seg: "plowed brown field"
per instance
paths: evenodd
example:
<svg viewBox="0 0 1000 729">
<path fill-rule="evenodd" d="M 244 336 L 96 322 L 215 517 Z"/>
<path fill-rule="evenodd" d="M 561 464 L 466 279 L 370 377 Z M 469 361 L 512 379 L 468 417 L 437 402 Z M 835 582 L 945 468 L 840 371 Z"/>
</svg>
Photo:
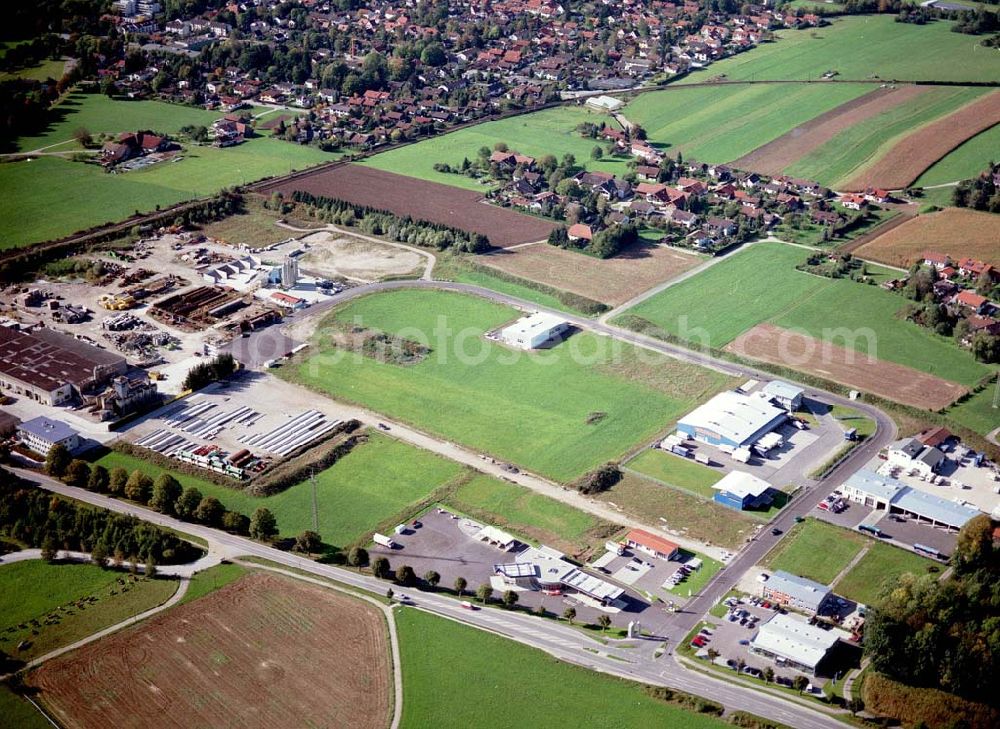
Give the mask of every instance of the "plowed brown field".
<svg viewBox="0 0 1000 729">
<path fill-rule="evenodd" d="M 277 191 L 288 197 L 296 190 L 346 201 L 356 205 L 388 210 L 399 216 L 406 216 L 486 235 L 494 246 L 502 248 L 545 239 L 556 224 L 551 222 L 486 203 L 480 193 L 353 164 L 348 164 L 324 169 L 283 182 L 257 189 L 266 196 Z"/>
<path fill-rule="evenodd" d="M 477 261 L 494 268 L 613 306 L 619 305 L 657 284 L 671 279 L 702 262 L 700 257 L 675 251 L 661 246 L 641 246 L 623 252 L 610 259 L 599 259 L 543 243 L 537 245 L 504 251 L 481 257 Z"/>
<path fill-rule="evenodd" d="M 968 257 L 986 261 L 1000 268 L 1000 215 L 960 208 L 948 208 L 941 211 L 917 216 L 856 249 L 853 253 L 860 257 L 898 267 L 908 268 L 912 263 L 921 259 L 924 252 L 931 251 L 946 254 L 957 260 Z"/>
<path fill-rule="evenodd" d="M 896 89 L 880 88 L 837 107 L 792 130 L 731 163 L 736 168 L 774 176 L 778 176 L 788 167 L 813 150 L 827 142 L 840 132 L 862 121 L 908 101 L 925 92 L 929 88 L 910 85 Z"/>
<path fill-rule="evenodd" d="M 199 600 L 172 609 L 145 623 L 103 639 L 45 664 L 28 681 L 41 689 L 41 701 L 63 727 L 232 727 L 242 729 L 292 726 L 381 728 L 389 725 L 391 676 L 386 631 L 380 612 L 363 602 L 288 578 L 254 573 Z"/>
<path fill-rule="evenodd" d="M 965 387 L 918 371 L 911 368 L 882 360 L 870 359 L 867 355 L 812 338 L 806 335 L 769 324 L 760 324 L 746 332 L 726 346 L 726 350 L 742 356 L 813 373 L 830 380 L 908 405 L 933 410 L 945 407 L 967 391 Z"/>
<path fill-rule="evenodd" d="M 859 191 L 871 187 L 890 189 L 904 188 L 918 178 L 922 173 L 956 147 L 968 139 L 1000 122 L 1000 90 L 990 93 L 952 113 L 920 128 L 903 138 L 884 155 L 843 185 L 845 191 Z"/>
</svg>

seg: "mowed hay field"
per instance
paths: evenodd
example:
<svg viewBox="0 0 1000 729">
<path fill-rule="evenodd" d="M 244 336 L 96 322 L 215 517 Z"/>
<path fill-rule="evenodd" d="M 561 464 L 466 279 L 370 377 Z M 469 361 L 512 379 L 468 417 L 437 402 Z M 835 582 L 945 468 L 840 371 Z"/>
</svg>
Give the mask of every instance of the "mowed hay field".
<svg viewBox="0 0 1000 729">
<path fill-rule="evenodd" d="M 922 127 L 898 140 L 879 158 L 859 171 L 842 185 L 842 189 L 861 191 L 874 186 L 892 189 L 905 187 L 915 180 L 926 170 L 964 142 L 1000 122 L 1000 91 L 994 91 L 981 97 L 957 110 Z"/>
<path fill-rule="evenodd" d="M 381 729 L 389 723 L 392 680 L 385 622 L 377 609 L 362 601 L 288 578 L 254 573 L 201 599 L 170 610 L 150 620 L 52 660 L 30 675 L 27 682 L 39 688 L 42 703 L 61 725 L 69 728 L 140 727 L 171 725 L 262 727 L 287 726 L 368 727 Z"/>
<path fill-rule="evenodd" d="M 929 168 L 915 181 L 915 185 L 924 187 L 947 184 L 974 177 L 984 171 L 989 160 L 996 156 L 996 150 L 1000 149 L 1000 123 L 963 143 Z M 945 190 L 950 194 L 951 188 Z"/>
<path fill-rule="evenodd" d="M 949 339 L 895 316 L 907 300 L 878 287 L 860 284 L 846 279 L 829 279 L 794 270 L 796 265 L 804 261 L 807 251 L 780 243 L 757 243 L 688 279 L 672 286 L 628 310 L 618 321 L 634 329 L 652 325 L 695 346 L 722 348 L 752 328 L 765 322 L 891 362 L 970 387 L 990 371 Z"/>
<path fill-rule="evenodd" d="M 637 245 L 609 259 L 600 259 L 542 243 L 532 246 L 503 251 L 478 258 L 478 262 L 501 271 L 595 300 L 611 306 L 617 306 L 660 283 L 672 279 L 706 260 L 701 256 L 656 245 Z"/>
<path fill-rule="evenodd" d="M 709 163 L 729 162 L 744 155 L 822 114 L 872 91 L 872 86 L 860 84 L 812 85 L 800 84 L 765 84 L 761 85 L 724 85 L 688 88 L 678 85 L 665 90 L 642 94 L 629 103 L 623 112 L 627 118 L 645 129 L 651 142 L 667 149 L 672 154 L 679 150 L 686 157 Z"/>
<path fill-rule="evenodd" d="M 815 179 L 836 189 L 842 189 L 846 186 L 855 190 L 859 176 L 869 170 L 883 179 L 869 178 L 868 183 L 894 188 L 902 187 L 915 179 L 929 166 L 976 131 L 969 123 L 949 128 L 947 133 L 927 139 L 925 129 L 941 129 L 935 124 L 967 106 L 993 95 L 981 88 L 955 87 L 933 87 L 912 96 L 903 103 L 893 106 L 843 129 L 826 142 L 787 166 L 784 171 L 791 175 Z M 892 160 L 888 167 L 881 160 Z M 904 182 L 898 182 L 903 177 L 909 178 Z"/>
<path fill-rule="evenodd" d="M 723 73 L 731 80 L 819 80 L 828 70 L 838 71 L 838 80 L 865 80 L 877 75 L 881 80 L 971 82 L 991 82 L 1000 77 L 1000 55 L 981 46 L 979 37 L 951 32 L 952 21 L 937 21 L 921 26 L 895 22 L 894 15 L 835 17 L 827 27 L 776 31 L 777 39 L 750 51 L 712 64 L 702 71 L 689 75 L 682 83 L 702 82 Z"/>
<path fill-rule="evenodd" d="M 968 257 L 979 259 L 1000 267 L 1000 215 L 968 209 L 948 208 L 941 211 L 918 215 L 857 249 L 854 254 L 862 258 L 906 269 L 915 262 L 921 261 L 924 253 L 931 251 L 949 255 L 956 261 Z"/>
<path fill-rule="evenodd" d="M 835 593 L 866 605 L 873 605 L 883 591 L 892 587 L 901 575 L 907 573 L 922 576 L 928 573 L 928 568 L 937 564 L 931 560 L 909 551 L 883 543 L 871 542 L 864 556 L 834 586 Z M 938 566 L 942 570 L 946 568 Z"/>
<path fill-rule="evenodd" d="M 307 167 L 337 158 L 316 148 L 260 137 L 231 148 L 187 145 L 175 159 L 119 174 L 108 174 L 98 165 L 71 161 L 68 157 L 46 156 L 0 164 L 0 187 L 5 193 L 0 199 L 0 248 L 12 248 L 63 236 L 95 226 L 124 219 L 137 212 L 148 212 L 197 197 L 212 195 L 221 189 Z M 146 129 L 174 135 L 184 124 L 210 124 L 219 114 L 156 102 L 112 101 L 103 96 L 74 95 L 57 107 L 57 120 L 42 135 L 17 140 L 20 150 L 33 150 L 57 144 L 46 152 L 74 152 L 80 149 L 72 134 L 78 127 L 85 127 L 95 135 L 99 132 L 116 133 Z"/>
<path fill-rule="evenodd" d="M 494 247 L 502 247 L 543 240 L 555 226 L 553 222 L 486 203 L 479 194 L 432 182 L 359 165 L 349 164 L 337 166 L 260 189 L 263 194 L 281 193 L 288 199 L 297 191 L 343 200 L 356 205 L 387 210 L 398 216 L 428 221 L 487 236 Z"/>
<path fill-rule="evenodd" d="M 442 291 L 406 290 L 370 295 L 333 311 L 319 328 L 359 326 L 426 343 L 432 350 L 421 362 L 405 365 L 383 362 L 361 355 L 336 356 L 331 342 L 319 334 L 307 356 L 280 370 L 281 375 L 333 396 L 403 420 L 428 431 L 520 465 L 560 481 L 570 480 L 588 469 L 615 458 L 664 429 L 691 406 L 732 382 L 718 373 L 661 356 L 640 354 L 629 344 L 580 332 L 553 348 L 534 352 L 512 350 L 482 335 L 519 317 L 517 310 L 472 296 Z"/>
<path fill-rule="evenodd" d="M 639 684 L 562 662 L 536 649 L 499 636 L 406 607 L 397 614 L 404 688 L 402 727 L 416 729 L 431 727 L 463 729 L 483 723 L 483 717 L 499 716 L 507 726 L 566 726 L 570 720 L 587 726 L 624 727 L 683 727 L 687 729 L 705 729 L 730 726 L 721 720 L 663 703 L 648 696 Z"/>
<path fill-rule="evenodd" d="M 456 463 L 391 438 L 371 431 L 368 442 L 359 445 L 329 468 L 316 474 L 316 501 L 320 535 L 325 543 L 338 547 L 355 542 L 380 523 L 402 513 L 460 474 L 463 468 Z M 307 529 L 314 529 L 312 488 L 308 482 L 298 484 L 272 496 L 262 497 L 253 496 L 237 487 L 230 488 L 175 472 L 174 476 L 186 487 L 193 486 L 205 495 L 217 497 L 227 508 L 250 516 L 256 508 L 263 506 L 274 512 L 280 534 L 291 538 Z M 109 469 L 120 465 L 130 472 L 138 468 L 155 479 L 162 471 L 157 465 L 113 451 L 98 461 Z"/>
<path fill-rule="evenodd" d="M 560 160 L 566 154 L 573 154 L 578 164 L 592 171 L 607 171 L 621 176 L 628 172 L 627 157 L 609 157 L 596 161 L 590 158 L 591 151 L 599 141 L 582 136 L 575 128 L 582 122 L 615 124 L 610 116 L 582 108 L 565 106 L 479 124 L 375 155 L 360 163 L 364 166 L 461 188 L 483 192 L 492 187 L 463 175 L 436 171 L 433 167 L 436 163 L 447 163 L 454 167 L 460 165 L 465 157 L 474 161 L 481 147 L 492 149 L 497 142 L 505 142 L 511 150 L 538 158 L 550 153 Z"/>
</svg>

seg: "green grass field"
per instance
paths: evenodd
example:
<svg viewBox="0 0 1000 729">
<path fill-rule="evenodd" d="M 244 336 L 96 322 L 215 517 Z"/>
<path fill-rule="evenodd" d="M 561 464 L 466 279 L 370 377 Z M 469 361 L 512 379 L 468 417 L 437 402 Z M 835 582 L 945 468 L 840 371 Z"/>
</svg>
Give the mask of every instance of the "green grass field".
<svg viewBox="0 0 1000 729">
<path fill-rule="evenodd" d="M 598 496 L 599 500 L 614 506 L 630 516 L 648 523 L 661 523 L 691 538 L 732 549 L 739 548 L 748 536 L 752 535 L 760 521 L 744 512 L 738 512 L 711 501 L 674 488 L 670 488 L 632 472 L 626 471 L 623 479 L 610 490 Z"/>
<path fill-rule="evenodd" d="M 923 173 L 915 182 L 914 186 L 932 186 L 972 178 L 984 171 L 991 160 L 997 157 L 1000 149 L 1000 125 L 996 125 L 970 139 L 952 151 Z M 948 189 L 949 203 L 952 190 Z"/>
<path fill-rule="evenodd" d="M 247 573 L 248 569 L 240 565 L 229 563 L 222 563 L 196 573 L 190 578 L 189 587 L 179 604 L 191 602 L 207 595 L 235 581 Z"/>
<path fill-rule="evenodd" d="M 765 557 L 763 564 L 773 570 L 782 570 L 829 585 L 860 551 L 867 541 L 862 535 L 811 518 L 794 526 L 774 550 Z"/>
<path fill-rule="evenodd" d="M 899 576 L 908 572 L 917 575 L 927 574 L 927 568 L 937 564 L 931 560 L 903 549 L 886 544 L 876 542 L 871 544 L 869 550 L 858 562 L 834 587 L 834 591 L 838 594 L 866 605 L 873 605 L 883 589 L 892 585 Z"/>
<path fill-rule="evenodd" d="M 988 386 L 965 401 L 949 409 L 947 413 L 948 417 L 978 433 L 985 436 L 1000 427 L 1000 408 L 994 408 L 993 404 L 996 393 L 997 384 L 995 377 Z"/>
<path fill-rule="evenodd" d="M 602 121 L 613 124 L 610 116 L 572 107 L 561 107 L 481 124 L 389 151 L 364 160 L 361 164 L 400 174 L 472 190 L 485 191 L 490 188 L 464 175 L 436 172 L 432 165 L 441 162 L 459 166 L 465 157 L 475 161 L 479 149 L 484 146 L 491 148 L 498 142 L 505 142 L 511 150 L 537 157 L 551 154 L 560 159 L 566 154 L 574 154 L 577 164 L 585 165 L 587 169 L 608 171 L 621 175 L 627 172 L 626 162 L 630 158 L 606 158 L 600 161 L 590 160 L 591 150 L 597 145 L 606 146 L 597 140 L 582 137 L 575 129 L 582 122 L 591 122 L 599 125 Z"/>
<path fill-rule="evenodd" d="M 520 486 L 502 481 L 486 475 L 476 475 L 459 487 L 447 499 L 447 503 L 463 513 L 478 518 L 490 516 L 489 522 L 542 542 L 551 542 L 555 540 L 573 546 L 578 552 L 600 537 L 592 533 L 596 528 L 609 526 L 592 515 Z"/>
<path fill-rule="evenodd" d="M 875 75 L 884 80 L 977 81 L 994 81 L 1000 77 L 1000 55 L 980 45 L 980 37 L 951 32 L 952 22 L 940 21 L 921 26 L 899 23 L 890 15 L 837 17 L 828 28 L 777 31 L 778 39 L 748 52 L 712 64 L 703 71 L 689 75 L 682 83 L 701 82 L 721 74 L 732 80 L 817 80 L 827 71 L 836 70 L 840 80 L 865 80 Z"/>
<path fill-rule="evenodd" d="M 18 78 L 43 82 L 50 78 L 57 80 L 61 78 L 64 72 L 66 64 L 65 61 L 48 59 L 33 66 L 21 69 L 11 72 L 0 72 L 0 82 L 6 81 Z"/>
<path fill-rule="evenodd" d="M 845 279 L 833 280 L 796 271 L 794 266 L 804 261 L 805 251 L 779 243 L 759 243 L 631 308 L 627 313 L 645 319 L 694 345 L 720 348 L 760 322 L 770 322 L 781 327 L 799 329 L 816 338 L 863 352 L 871 351 L 877 357 L 967 385 L 974 384 L 990 370 L 952 342 L 910 322 L 898 320 L 895 313 L 905 305 L 906 299 L 875 286 L 867 286 Z M 719 292 L 726 292 L 721 304 L 717 299 Z"/>
<path fill-rule="evenodd" d="M 461 473 L 461 465 L 376 433 L 371 433 L 369 442 L 358 446 L 333 466 L 316 475 L 319 524 L 319 532 L 327 544 L 342 546 L 358 539 L 383 521 L 403 511 Z M 303 483 L 269 497 L 260 497 L 181 474 L 174 474 L 183 485 L 196 487 L 205 495 L 215 496 L 229 509 L 249 515 L 260 506 L 266 506 L 275 514 L 281 536 L 291 537 L 305 530 L 314 528 L 312 490 L 309 483 Z M 130 471 L 138 467 L 154 478 L 162 471 L 156 465 L 113 451 L 98 461 L 109 468 L 121 466 Z"/>
<path fill-rule="evenodd" d="M 787 174 L 816 180 L 835 188 L 840 187 L 856 174 L 880 158 L 905 136 L 922 126 L 950 113 L 982 96 L 988 90 L 979 88 L 940 87 L 929 89 L 915 98 L 886 110 L 845 129 L 824 144 L 807 154 L 785 169 Z"/>
<path fill-rule="evenodd" d="M 663 429 L 700 399 L 726 385 L 726 378 L 704 369 L 659 356 L 643 364 L 631 346 L 582 332 L 552 349 L 536 352 L 515 351 L 481 337 L 486 332 L 518 317 L 517 311 L 476 297 L 447 292 L 408 290 L 368 296 L 334 311 L 328 320 L 378 330 L 431 344 L 432 352 L 421 362 L 405 366 L 383 363 L 369 357 L 346 355 L 319 341 L 309 357 L 280 371 L 282 375 L 341 399 L 354 402 L 561 481 L 568 480 L 597 465 L 616 458 L 637 443 Z"/>
<path fill-rule="evenodd" d="M 629 103 L 623 112 L 629 120 L 642 125 L 653 144 L 668 145 L 671 153 L 680 150 L 687 157 L 710 163 L 730 162 L 821 114 L 870 91 L 872 87 L 862 84 L 841 84 L 826 86 L 797 84 L 717 86 L 688 88 L 676 86 L 667 90 L 642 94 Z"/>
<path fill-rule="evenodd" d="M 399 633 L 404 690 L 402 727 L 467 727 L 480 724 L 485 716 L 503 717 L 503 723 L 512 726 L 561 726 L 571 720 L 612 728 L 637 727 L 684 727 L 690 729 L 727 726 L 724 722 L 662 703 L 647 696 L 637 684 L 561 662 L 540 651 L 502 637 L 415 610 L 405 608 L 395 615 Z"/>
<path fill-rule="evenodd" d="M 711 487 L 720 480 L 723 474 L 709 467 L 699 464 L 695 461 L 654 448 L 649 448 L 644 450 L 635 458 L 627 462 L 626 467 L 636 471 L 646 476 L 705 498 L 712 499 L 716 491 Z"/>
<path fill-rule="evenodd" d="M 139 579 L 134 581 L 126 572 L 106 570 L 87 564 L 49 564 L 39 559 L 0 566 L 0 649 L 20 660 L 28 660 L 73 642 L 165 602 L 177 589 L 178 581 L 165 579 L 151 580 Z M 24 650 L 15 650 L 20 641 L 28 641 L 32 645 Z M 73 604 L 90 597 L 97 598 L 80 606 Z M 58 618 L 46 625 L 47 616 L 55 614 Z M 119 579 L 127 583 L 124 588 Z"/>
<path fill-rule="evenodd" d="M 0 686 L 0 712 L 5 726 L 21 729 L 52 729 L 52 724 L 34 707 L 25 699 L 14 693 L 7 684 L 3 682 Z"/>
<path fill-rule="evenodd" d="M 691 553 L 681 549 L 682 553 L 701 559 L 702 563 L 701 568 L 692 572 L 687 579 L 675 586 L 664 590 L 674 595 L 685 597 L 696 596 L 722 568 L 722 563 L 705 555 L 698 553 Z"/>
<path fill-rule="evenodd" d="M 315 148 L 297 145 L 270 138 L 253 138 L 241 145 L 225 149 L 208 146 L 187 146 L 178 159 L 121 174 L 108 174 L 99 166 L 53 156 L 0 164 L 0 186 L 6 193 L 0 200 L 0 248 L 21 246 L 58 237 L 104 223 L 122 220 L 138 211 L 147 212 L 267 176 L 283 174 L 336 158 Z M 57 107 L 63 116 L 41 135 L 17 140 L 20 151 L 58 145 L 50 151 L 80 150 L 72 135 L 77 128 L 86 127 L 92 134 L 150 128 L 170 135 L 186 124 L 210 124 L 219 114 L 157 102 L 112 101 L 102 96 L 74 95 Z"/>
</svg>

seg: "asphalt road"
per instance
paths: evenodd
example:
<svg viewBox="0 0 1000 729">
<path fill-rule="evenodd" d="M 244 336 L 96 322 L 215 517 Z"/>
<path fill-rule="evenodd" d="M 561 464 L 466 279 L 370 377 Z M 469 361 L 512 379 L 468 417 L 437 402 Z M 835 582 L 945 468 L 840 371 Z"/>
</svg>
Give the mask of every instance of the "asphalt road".
<svg viewBox="0 0 1000 729">
<path fill-rule="evenodd" d="M 721 703 L 729 710 L 743 710 L 803 729 L 840 728 L 843 723 L 829 714 L 784 698 L 734 684 L 690 670 L 664 655 L 656 659 L 652 653 L 661 641 L 625 641 L 640 644 L 640 648 L 622 649 L 600 643 L 577 630 L 548 619 L 497 609 L 467 610 L 455 599 L 441 595 L 410 590 L 416 608 L 504 636 L 544 651 L 562 660 L 616 676 L 694 693 Z M 19 475 L 46 490 L 201 538 L 209 542 L 212 553 L 230 557 L 253 556 L 377 594 L 384 594 L 387 583 L 346 569 L 324 564 L 241 537 L 196 524 L 187 523 L 142 507 L 65 485 L 46 476 L 28 471 L 18 471 Z"/>
</svg>

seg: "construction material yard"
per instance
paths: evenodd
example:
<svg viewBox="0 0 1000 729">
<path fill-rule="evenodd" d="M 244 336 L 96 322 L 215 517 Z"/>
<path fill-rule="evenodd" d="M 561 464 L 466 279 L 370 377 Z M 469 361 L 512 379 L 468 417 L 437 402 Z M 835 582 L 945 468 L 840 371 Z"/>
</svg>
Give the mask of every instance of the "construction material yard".
<svg viewBox="0 0 1000 729">
<path fill-rule="evenodd" d="M 178 725 L 224 725 L 260 728 L 286 724 L 291 715 L 302 725 L 382 728 L 389 724 L 392 680 L 384 616 L 370 605 L 332 591 L 275 575 L 251 574 L 203 598 L 172 609 L 145 622 L 48 662 L 28 677 L 29 684 L 38 688 L 43 705 L 63 726 L 73 728 L 161 725 L 165 716 Z M 223 644 L 220 634 L 230 636 Z"/>
</svg>

